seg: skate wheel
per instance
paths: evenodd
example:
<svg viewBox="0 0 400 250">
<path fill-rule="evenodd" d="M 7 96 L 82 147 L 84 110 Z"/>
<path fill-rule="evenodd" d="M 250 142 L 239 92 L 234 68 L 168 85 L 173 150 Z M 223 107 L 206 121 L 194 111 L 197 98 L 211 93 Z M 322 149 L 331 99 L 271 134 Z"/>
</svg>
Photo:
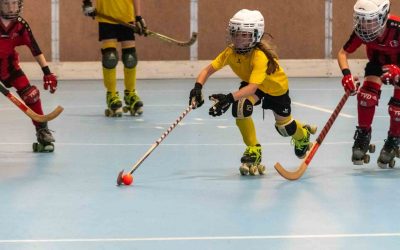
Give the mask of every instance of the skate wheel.
<svg viewBox="0 0 400 250">
<path fill-rule="evenodd" d="M 370 161 L 370 156 L 371 155 L 365 154 L 363 158 L 363 162 L 366 164 L 368 164 Z"/>
<path fill-rule="evenodd" d="M 242 164 L 239 169 L 239 170 L 241 174 L 242 175 L 244 176 L 249 174 L 249 168 L 246 164 Z"/>
<path fill-rule="evenodd" d="M 39 144 L 35 142 L 35 143 L 32 144 L 33 152 L 38 152 L 38 150 Z"/>
<path fill-rule="evenodd" d="M 309 129 L 310 134 L 314 134 L 313 135 L 317 132 L 317 126 L 315 125 L 310 125 L 309 128 L 310 126 L 310 131 Z"/>
<path fill-rule="evenodd" d="M 49 144 L 43 147 L 43 151 L 46 152 L 53 152 L 54 150 L 54 144 L 52 143 Z"/>
<path fill-rule="evenodd" d="M 258 171 L 260 175 L 264 175 L 266 170 L 266 167 L 263 165 L 259 165 L 257 166 L 258 170 Z"/>
<path fill-rule="evenodd" d="M 376 148 L 375 144 L 370 144 L 368 150 L 370 153 L 374 153 Z"/>
<path fill-rule="evenodd" d="M 395 160 L 393 158 L 389 163 L 389 165 L 388 163 L 389 168 L 394 168 L 395 164 Z"/>
<path fill-rule="evenodd" d="M 110 117 L 111 115 L 111 111 L 108 109 L 105 110 L 105 115 L 106 117 Z"/>
<path fill-rule="evenodd" d="M 124 113 L 125 113 L 129 112 L 129 107 L 128 106 L 124 106 L 122 109 Z"/>
<path fill-rule="evenodd" d="M 253 165 L 252 164 L 249 168 L 249 174 L 253 176 L 256 175 L 257 171 L 257 166 Z"/>
<path fill-rule="evenodd" d="M 400 150 L 399 149 L 395 151 L 395 156 L 398 158 L 400 158 Z"/>
</svg>

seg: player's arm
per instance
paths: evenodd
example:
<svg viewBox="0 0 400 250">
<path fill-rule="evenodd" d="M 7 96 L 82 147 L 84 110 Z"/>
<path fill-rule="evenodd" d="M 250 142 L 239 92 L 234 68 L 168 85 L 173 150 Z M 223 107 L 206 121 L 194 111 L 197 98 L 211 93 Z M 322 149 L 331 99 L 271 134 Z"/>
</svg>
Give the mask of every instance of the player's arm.
<svg viewBox="0 0 400 250">
<path fill-rule="evenodd" d="M 348 61 L 348 57 L 349 53 L 343 48 L 341 48 L 338 53 L 337 58 L 338 63 L 343 75 L 342 82 L 343 88 L 344 86 L 345 91 L 350 91 L 353 96 L 356 93 L 357 89 L 357 85 L 354 83 L 358 81 L 358 77 L 353 76 L 350 71 Z"/>
<path fill-rule="evenodd" d="M 141 0 L 133 0 L 135 15 L 135 24 L 138 29 L 138 34 L 141 35 L 147 36 L 146 29 L 147 31 L 147 26 L 145 21 L 142 16 L 142 13 Z"/>
<path fill-rule="evenodd" d="M 204 68 L 199 74 L 196 80 L 196 82 L 194 88 L 190 91 L 189 102 L 190 105 L 193 105 L 193 108 L 196 108 L 202 106 L 204 102 L 204 99 L 202 93 L 202 88 L 203 86 L 206 82 L 209 77 L 217 71 L 212 65 L 213 64 L 210 64 Z"/>
<path fill-rule="evenodd" d="M 233 99 L 235 101 L 245 97 L 251 96 L 255 94 L 257 89 L 259 85 L 254 83 L 249 83 L 249 84 L 242 88 L 241 88 L 235 92 L 232 93 Z"/>
<path fill-rule="evenodd" d="M 40 66 L 42 70 L 44 75 L 43 78 L 43 86 L 45 90 L 50 90 L 50 93 L 54 93 L 56 91 L 57 87 L 57 83 L 58 83 L 56 75 L 51 72 L 47 62 L 44 55 L 42 53 L 36 56 L 35 57 L 36 62 L 37 61 Z"/>
</svg>

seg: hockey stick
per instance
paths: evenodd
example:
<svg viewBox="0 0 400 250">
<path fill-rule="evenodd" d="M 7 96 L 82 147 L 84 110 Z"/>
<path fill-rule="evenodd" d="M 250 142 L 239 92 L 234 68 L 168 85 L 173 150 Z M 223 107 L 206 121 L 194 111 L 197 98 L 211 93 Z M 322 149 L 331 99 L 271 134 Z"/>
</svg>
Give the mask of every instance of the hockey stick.
<svg viewBox="0 0 400 250">
<path fill-rule="evenodd" d="M 0 91 L 3 94 L 20 109 L 28 116 L 33 120 L 37 122 L 41 122 L 41 123 L 50 121 L 57 117 L 63 110 L 63 107 L 59 106 L 56 107 L 51 113 L 44 115 L 40 115 L 36 113 L 27 106 L 24 102 L 14 95 L 7 89 L 1 84 L 0 85 Z"/>
<path fill-rule="evenodd" d="M 162 135 L 149 149 L 134 165 L 128 174 L 132 175 L 134 171 L 136 171 L 138 168 L 142 163 L 153 151 L 168 135 L 177 125 L 193 108 L 193 104 L 191 104 L 177 119 Z M 124 170 L 123 170 L 119 172 L 117 179 L 117 186 L 120 186 L 122 183 L 122 177 L 124 173 Z"/>
<path fill-rule="evenodd" d="M 158 38 L 166 42 L 174 44 L 179 46 L 186 47 L 193 45 L 196 42 L 197 38 L 197 33 L 192 31 L 192 35 L 189 41 L 180 41 L 164 35 L 150 30 L 146 29 L 145 33 L 149 36 L 153 36 Z M 129 28 L 133 29 L 135 33 L 138 33 L 137 28 L 134 24 L 126 23 L 120 20 L 102 13 L 98 12 L 96 12 L 96 16 L 112 21 Z"/>
<path fill-rule="evenodd" d="M 301 163 L 299 167 L 294 171 L 289 171 L 282 167 L 282 166 L 278 161 L 274 166 L 275 168 L 281 176 L 289 180 L 296 180 L 300 178 L 304 173 L 319 147 L 322 143 L 325 137 L 345 104 L 350 94 L 348 90 L 343 96 L 333 112 L 325 125 L 311 148 L 307 154 L 305 158 Z"/>
</svg>

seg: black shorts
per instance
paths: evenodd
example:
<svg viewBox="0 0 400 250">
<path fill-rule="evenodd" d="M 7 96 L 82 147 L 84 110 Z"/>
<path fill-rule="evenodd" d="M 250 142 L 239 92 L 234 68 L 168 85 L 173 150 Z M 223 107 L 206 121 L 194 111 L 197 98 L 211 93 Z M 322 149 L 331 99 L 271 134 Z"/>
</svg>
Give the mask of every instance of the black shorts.
<svg viewBox="0 0 400 250">
<path fill-rule="evenodd" d="M 101 22 L 99 24 L 99 41 L 100 41 L 108 39 L 117 39 L 118 42 L 125 41 L 135 40 L 134 30 L 132 29 L 119 24 L 113 24 Z"/>
<path fill-rule="evenodd" d="M 289 89 L 286 93 L 280 96 L 272 96 L 267 94 L 260 91 L 255 92 L 259 97 L 263 94 L 262 104 L 262 108 L 265 109 L 269 109 L 273 111 L 277 114 L 284 117 L 287 117 L 291 115 L 291 100 L 289 96 Z"/>
<path fill-rule="evenodd" d="M 365 71 L 365 76 L 375 76 L 379 77 L 383 74 L 382 65 L 376 62 L 370 61 L 366 64 Z"/>
<path fill-rule="evenodd" d="M 265 109 L 269 109 L 273 111 L 277 114 L 284 117 L 287 117 L 291 115 L 291 100 L 289 96 L 289 90 L 284 94 L 280 96 L 272 96 L 268 94 L 265 93 L 259 89 L 257 89 L 255 94 L 257 95 L 260 100 L 262 100 L 262 108 Z M 244 81 L 241 81 L 239 89 L 240 89 L 248 85 L 248 83 Z M 260 101 L 256 103 L 253 105 L 258 105 Z"/>
</svg>

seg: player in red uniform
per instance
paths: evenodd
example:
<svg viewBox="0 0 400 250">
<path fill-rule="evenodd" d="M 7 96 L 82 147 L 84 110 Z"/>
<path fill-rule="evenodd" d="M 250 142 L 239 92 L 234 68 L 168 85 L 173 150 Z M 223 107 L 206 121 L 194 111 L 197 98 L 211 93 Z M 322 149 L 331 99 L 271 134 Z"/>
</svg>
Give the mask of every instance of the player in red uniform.
<svg viewBox="0 0 400 250">
<path fill-rule="evenodd" d="M 23 0 L 0 0 L 0 80 L 7 88 L 14 87 L 21 98 L 35 113 L 42 115 L 43 113 L 39 91 L 36 86 L 30 84 L 28 79 L 22 70 L 19 65 L 18 53 L 16 52 L 15 47 L 23 45 L 28 46 L 36 60 L 42 69 L 44 74 L 43 81 L 45 90 L 49 89 L 51 93 L 55 93 L 57 86 L 57 78 L 50 70 L 47 64 L 46 60 L 33 36 L 31 29 L 26 21 L 20 16 L 23 6 Z M 37 147 L 38 151 L 47 152 L 52 152 L 54 148 L 53 142 L 55 141 L 46 123 L 40 123 L 33 121 L 33 123 L 36 128 L 36 134 L 39 147 Z"/>
<path fill-rule="evenodd" d="M 381 76 L 386 79 L 391 73 L 384 74 L 385 65 L 391 64 L 398 65 L 400 62 L 400 18 L 389 14 L 390 4 L 390 0 L 358 0 L 354 6 L 354 30 L 349 39 L 338 54 L 338 62 L 343 74 L 342 83 L 345 89 L 357 95 L 358 109 L 358 125 L 355 132 L 352 152 L 352 160 L 354 164 L 359 165 L 369 162 L 369 156 L 366 151 L 374 152 L 374 145 L 370 145 L 371 135 L 372 130 L 371 126 L 375 112 L 375 108 L 378 104 L 380 97 L 382 83 L 387 83 L 387 81 L 382 82 Z M 388 110 L 390 118 L 390 126 L 387 138 L 381 151 L 377 161 L 379 168 L 394 167 L 394 157 L 398 155 L 400 139 L 400 87 L 394 84 L 394 92 L 388 104 Z M 347 59 L 349 54 L 352 53 L 363 44 L 365 45 L 368 59 L 368 63 L 366 64 L 364 82 L 357 93 L 357 87 L 355 83 L 358 79 L 351 74 Z"/>
</svg>

